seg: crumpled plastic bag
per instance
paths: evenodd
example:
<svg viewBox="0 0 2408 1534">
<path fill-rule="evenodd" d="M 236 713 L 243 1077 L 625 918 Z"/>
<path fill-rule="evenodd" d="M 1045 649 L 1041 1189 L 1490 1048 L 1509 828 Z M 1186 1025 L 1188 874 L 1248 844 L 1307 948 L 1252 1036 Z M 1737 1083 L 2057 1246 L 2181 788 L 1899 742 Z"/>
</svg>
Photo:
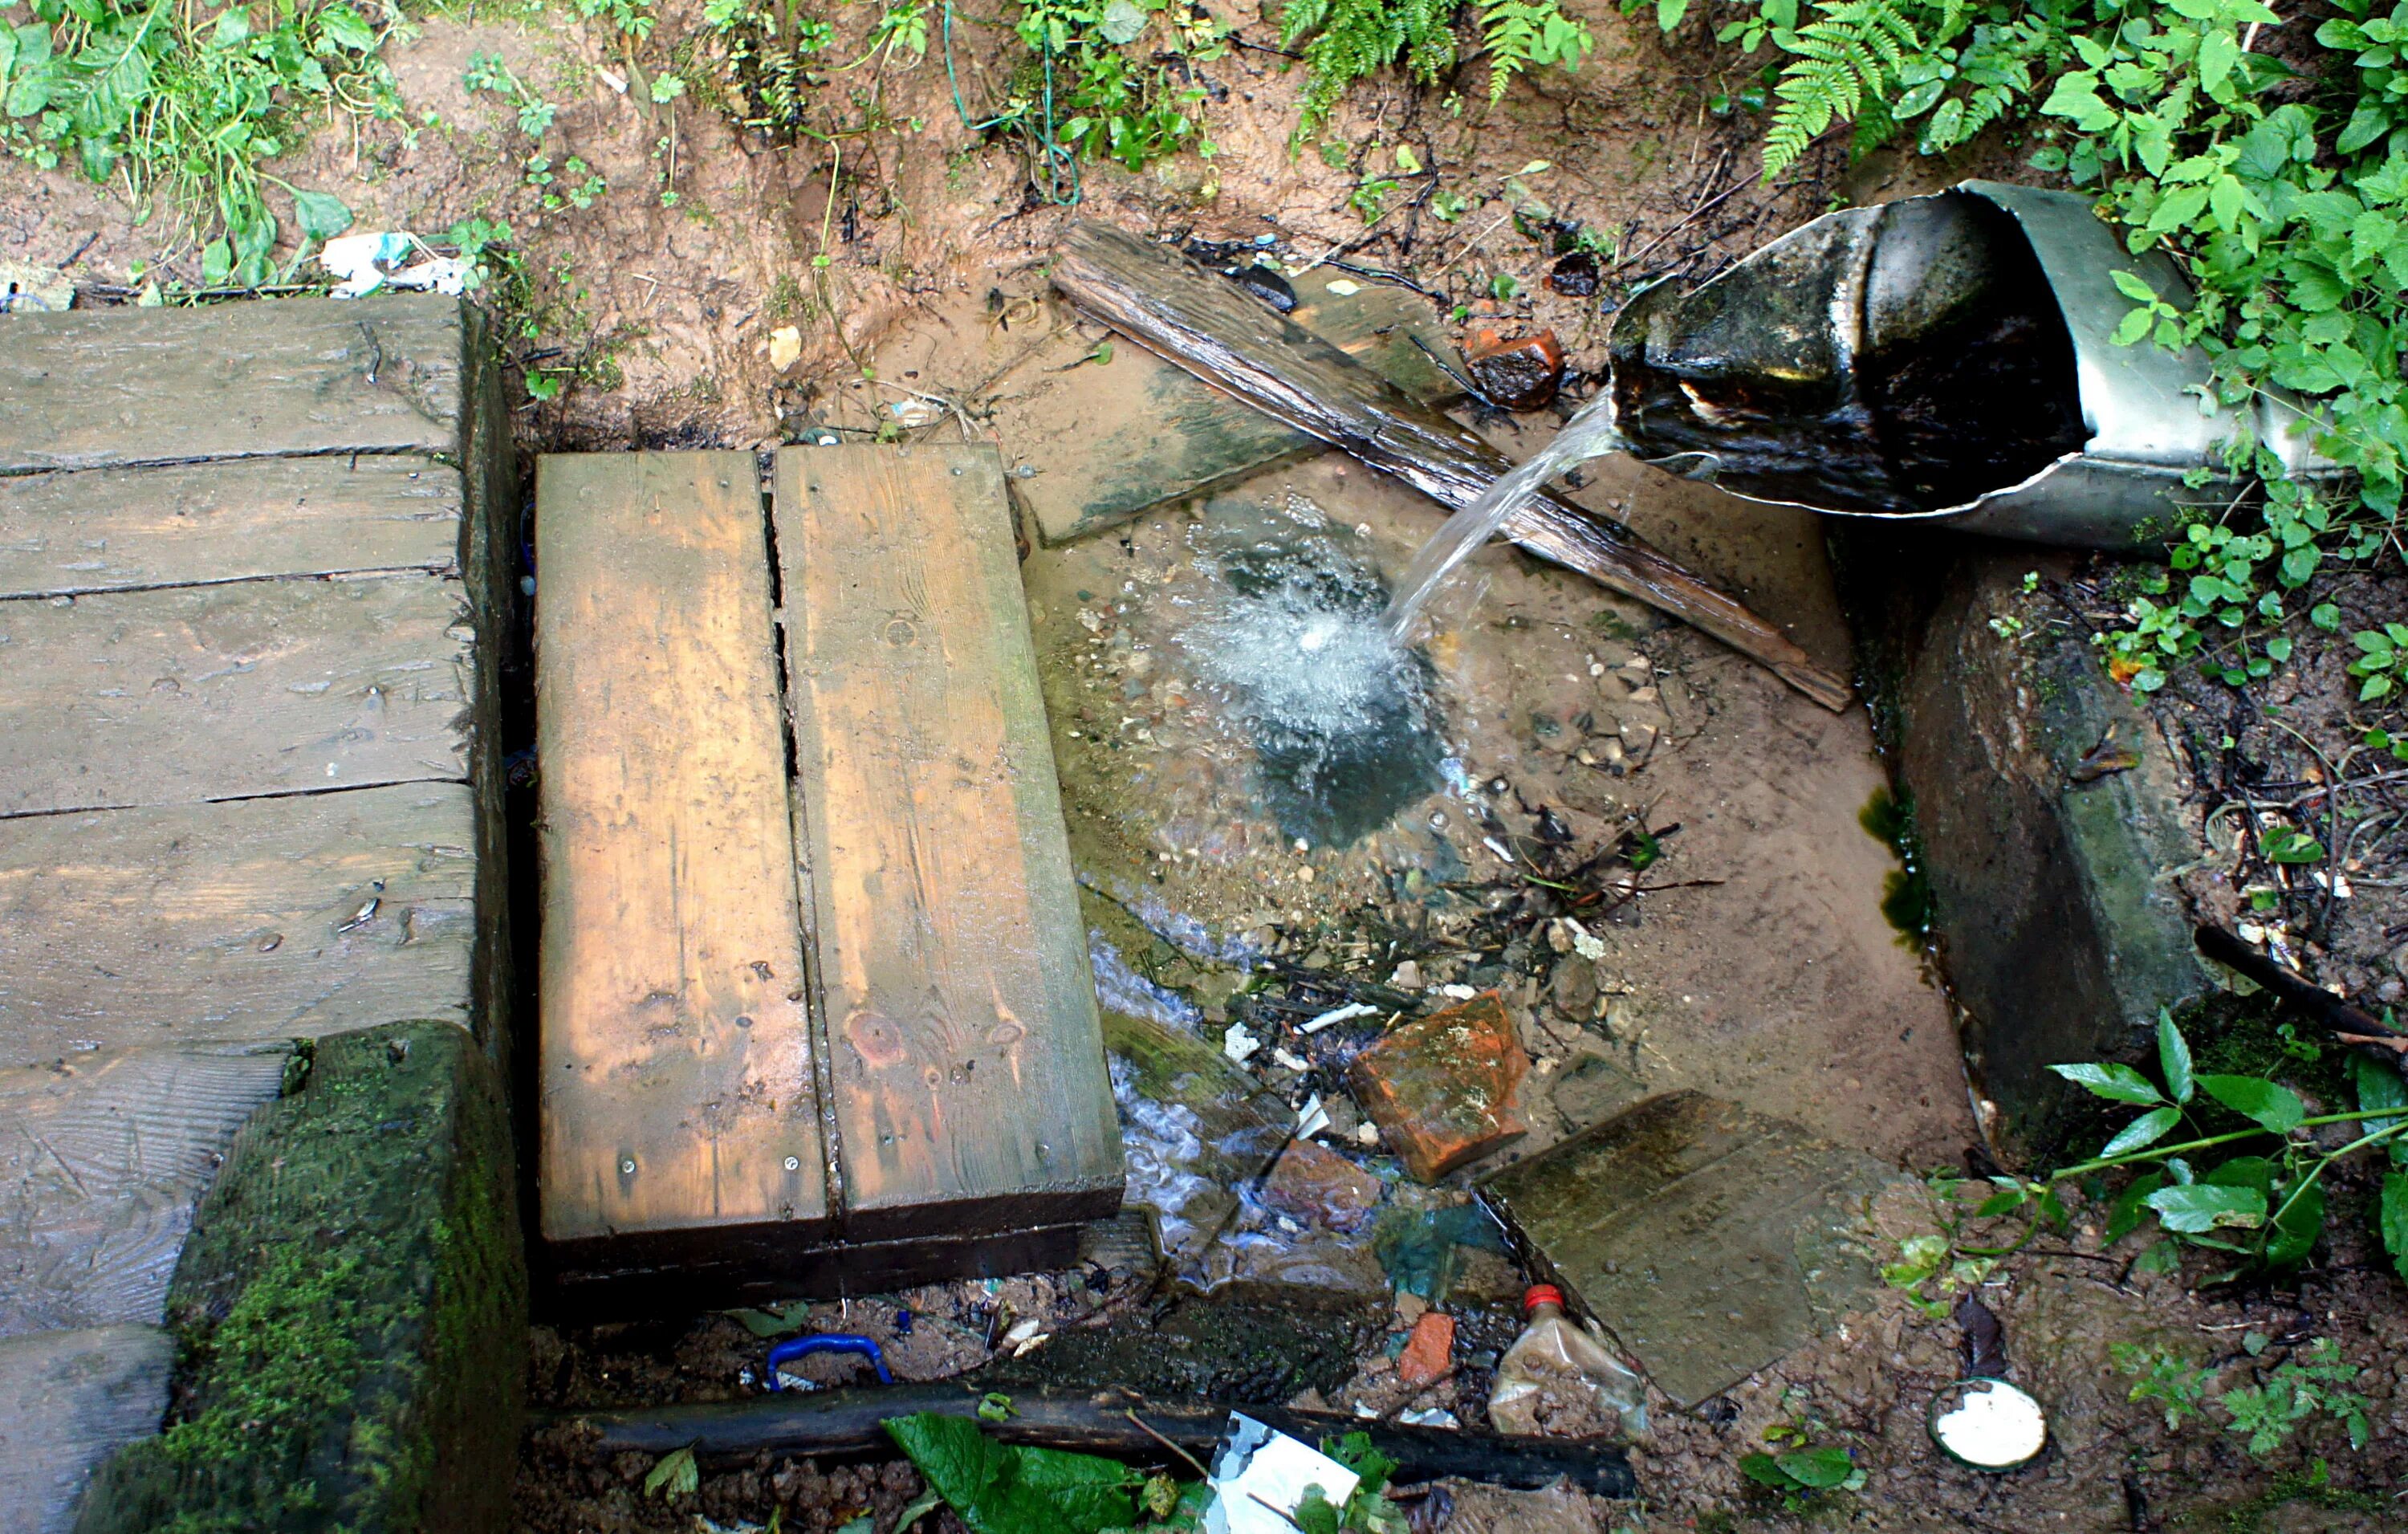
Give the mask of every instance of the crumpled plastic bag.
<svg viewBox="0 0 2408 1534">
<path fill-rule="evenodd" d="M 1630 1438 L 1646 1432 L 1645 1390 L 1639 1376 L 1566 1316 L 1558 1314 L 1534 1322 L 1501 1358 L 1489 1404 L 1491 1423 L 1498 1433 L 1526 1435 L 1547 1431 L 1584 1437 L 1592 1434 Z"/>
<path fill-rule="evenodd" d="M 318 256 L 321 264 L 339 280 L 331 295 L 337 298 L 360 298 L 386 287 L 456 295 L 465 291 L 470 267 L 461 259 L 437 256 L 417 237 L 404 232 L 378 232 L 344 236 L 327 241 Z"/>
</svg>

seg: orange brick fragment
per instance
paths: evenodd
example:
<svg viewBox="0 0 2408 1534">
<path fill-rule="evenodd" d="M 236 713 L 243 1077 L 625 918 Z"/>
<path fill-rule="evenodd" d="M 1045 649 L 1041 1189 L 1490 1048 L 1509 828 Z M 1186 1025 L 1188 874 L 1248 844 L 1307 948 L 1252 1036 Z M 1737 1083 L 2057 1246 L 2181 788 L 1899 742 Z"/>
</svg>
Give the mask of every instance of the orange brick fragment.
<svg viewBox="0 0 2408 1534">
<path fill-rule="evenodd" d="M 1412 1177 L 1427 1183 L 1526 1133 L 1528 1125 L 1512 1100 L 1530 1065 L 1497 993 L 1492 991 L 1395 1031 L 1357 1057 L 1350 1073 L 1353 1092 L 1400 1154 Z"/>
<path fill-rule="evenodd" d="M 1439 1379 L 1451 1370 L 1455 1321 L 1450 1314 L 1433 1311 L 1421 1315 L 1396 1363 L 1399 1383 L 1416 1389 Z"/>
</svg>

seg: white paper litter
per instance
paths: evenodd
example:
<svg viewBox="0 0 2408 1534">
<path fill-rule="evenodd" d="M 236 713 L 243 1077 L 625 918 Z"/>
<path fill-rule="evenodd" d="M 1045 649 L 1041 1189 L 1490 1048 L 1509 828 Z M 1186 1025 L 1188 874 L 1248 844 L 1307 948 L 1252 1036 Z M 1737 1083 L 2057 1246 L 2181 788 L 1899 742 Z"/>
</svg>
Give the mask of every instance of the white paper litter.
<svg viewBox="0 0 2408 1534">
<path fill-rule="evenodd" d="M 1375 1014 L 1380 1010 L 1367 1003 L 1355 1002 L 1318 1014 L 1302 1025 L 1301 1031 L 1309 1035 L 1339 1023 L 1357 1017 Z"/>
<path fill-rule="evenodd" d="M 1224 1054 L 1235 1063 L 1243 1064 L 1262 1047 L 1262 1040 L 1250 1033 L 1241 1022 L 1230 1025 L 1224 1035 Z"/>
<path fill-rule="evenodd" d="M 1240 1413 L 1232 1412 L 1227 1433 L 1214 1453 L 1209 1484 L 1216 1495 L 1205 1516 L 1206 1534 L 1295 1534 L 1294 1512 L 1311 1487 L 1318 1486 L 1326 1501 L 1342 1508 L 1361 1479 L 1355 1472 L 1297 1440 Z"/>
<path fill-rule="evenodd" d="M 1330 1127 L 1331 1120 L 1320 1096 L 1315 1093 L 1299 1111 L 1296 1135 L 1302 1139 L 1310 1139 Z"/>
<path fill-rule="evenodd" d="M 1567 915 L 1559 919 L 1570 931 L 1574 950 L 1581 957 L 1595 961 L 1604 958 L 1606 951 L 1603 942 L 1593 935 L 1575 918 Z"/>
<path fill-rule="evenodd" d="M 457 295 L 466 290 L 469 267 L 460 259 L 437 256 L 415 236 L 401 232 L 380 232 L 343 236 L 328 241 L 319 254 L 319 263 L 339 280 L 331 295 L 337 298 L 359 298 L 387 287 Z"/>
</svg>

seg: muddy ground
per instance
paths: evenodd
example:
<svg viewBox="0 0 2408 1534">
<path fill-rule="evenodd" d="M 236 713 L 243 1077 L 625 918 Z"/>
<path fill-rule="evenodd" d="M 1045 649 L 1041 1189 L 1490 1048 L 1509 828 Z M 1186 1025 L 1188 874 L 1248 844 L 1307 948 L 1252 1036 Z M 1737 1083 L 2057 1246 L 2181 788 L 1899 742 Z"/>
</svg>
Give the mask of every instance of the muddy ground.
<svg viewBox="0 0 2408 1534">
<path fill-rule="evenodd" d="M 1105 999 L 1218 1042 L 1233 1015 L 1275 1032 L 1256 1079 L 1284 1105 L 1323 1097 L 1338 1145 L 1390 1205 L 1461 1199 L 1462 1173 L 1435 1195 L 1406 1187 L 1342 1090 L 1346 1034 L 1304 1037 L 1295 1021 L 1351 996 L 1402 1013 L 1497 988 L 1534 1061 L 1523 1156 L 1648 1093 L 1691 1085 L 1751 1104 L 1910 1174 L 1961 1169 L 1974 1138 L 1948 1006 L 1920 950 L 1882 914 L 1894 855 L 1858 824 L 1885 780 L 1862 710 L 1828 713 L 1699 635 L 1515 553 L 1492 549 L 1440 607 L 1426 673 L 1399 682 L 1432 750 L 1326 769 L 1299 798 L 1258 768 L 1272 661 L 1197 624 L 1226 609 L 1231 557 L 1256 544 L 1347 581 L 1396 571 L 1436 520 L 1412 495 L 1332 455 L 1284 466 L 1064 549 L 1036 548 L 1024 569 Z M 994 407 L 1025 386 L 1010 365 L 1051 331 L 1100 341 L 1045 294 L 1040 265 L 1071 215 L 1030 195 L 1026 160 L 960 128 L 939 56 L 859 69 L 830 89 L 830 141 L 748 133 L 719 111 L 693 5 L 668 4 L 644 58 L 684 61 L 696 88 L 671 108 L 625 92 L 620 44 L 564 13 L 472 7 L 422 22 L 387 49 L 406 108 L 398 122 L 331 122 L 278 173 L 342 193 L 366 229 L 507 219 L 523 264 L 511 356 L 561 393 L 516 405 L 523 450 L 766 446 L 833 436 L 996 440 L 1009 466 L 1048 460 L 1059 443 L 1002 437 Z M 2054 1444 L 2034 1468 L 1994 1479 L 1952 1466 L 1923 1431 L 1930 1393 L 1961 1371 L 1952 1292 L 1875 1289 L 1832 1333 L 1689 1413 L 1658 1396 L 1634 1455 L 1645 1498 L 1634 1505 L 1459 1486 L 1418 1503 L 1424 1525 L 1467 1530 L 1855 1527 L 1900 1530 L 2385 1529 L 2408 1428 L 2399 1289 L 2361 1231 L 2365 1186 L 2343 1183 L 2334 1241 L 2289 1288 L 2235 1295 L 2189 1289 L 2206 1270 L 2138 1271 L 2138 1241 L 2103 1250 L 2095 1206 L 1978 1279 L 2018 1375 L 2051 1409 Z M 1217 158 L 1086 170 L 1081 216 L 1403 273 L 1478 326 L 1553 326 L 1580 373 L 1601 364 L 1606 308 L 1545 287 L 1551 254 L 1508 217 L 1516 199 L 1619 238 L 1609 299 L 1642 277 L 1703 274 L 1843 196 L 1887 196 L 2013 161 L 1849 167 L 1834 144 L 1782 190 L 1754 183 L 1754 121 L 1706 109 L 1742 72 L 1727 50 L 1666 50 L 1652 27 L 1584 0 L 1600 50 L 1578 74 L 1534 77 L 1496 108 L 1442 108 L 1442 93 L 1369 81 L 1334 120 L 1342 165 L 1286 150 L 1298 82 L 1261 46 L 1204 65 Z M 1445 1301 L 1461 1320 L 1451 1372 L 1419 1391 L 1393 1380 L 1410 1315 L 1359 1235 L 1313 1242 L 1250 1207 L 1251 1256 L 1211 1299 L 1188 1298 L 1145 1266 L 1103 1259 L 1069 1272 L 827 1303 L 753 1324 L 877 1335 L 901 1378 L 948 1378 L 1008 1354 L 1024 1379 L 1132 1376 L 1219 1397 L 1451 1413 L 1475 1426 L 1526 1276 L 1499 1253 L 1473 1254 Z M 919 1488 L 908 1464 L 710 1466 L 693 1496 L 647 1496 L 648 1458 L 596 1455 L 569 1428 L 531 1435 L 520 1495 L 527 1530 L 834 1529 L 868 1512 L 881 1534 Z M 1849 641 L 1813 523 L 1619 464 L 1593 466 L 1581 494 L 1741 595 L 1825 664 L 1848 669 Z M 529 1377 L 545 1410 L 731 1398 L 758 1389 L 763 1340 L 742 1318 L 707 1315 L 618 1327 L 538 1327 Z M 2259 1457 L 2211 1411 L 2172 1427 L 2109 1351 L 2123 1342 L 2241 1385 L 2331 1338 L 2373 1405 L 2374 1447 L 2360 1454 L 2323 1417 Z M 69 267 L 96 298 L 125 288 L 136 264 L 196 279 L 196 253 L 90 186 L 21 168 L 0 192 L 0 250 Z M 2400 996 L 2398 835 L 2359 845 L 2353 900 L 2286 891 L 2310 964 L 2339 955 L 2328 978 L 2379 1005 Z M 2229 695 L 2164 700 L 2168 729 L 2237 739 L 2194 754 L 2203 828 L 2237 790 L 2315 809 L 2310 761 L 2263 708 L 2228 730 Z M 1784 1504 L 1735 1469 L 1780 1425 L 1855 1454 L 1866 1484 Z M 1450 224 L 1416 200 L 1369 232 L 1345 198 L 1403 142 L 1469 206 Z M 2288 715 L 2349 776 L 2342 658 L 2304 645 Z M 540 146 L 460 78 L 471 53 L 494 51 L 561 111 Z M 523 162 L 580 156 L 608 183 L 591 208 L 547 208 Z M 1945 1191 L 1863 1233 L 1879 1260 L 1973 1196 Z M 1578 871 L 1598 955 L 1568 943 L 1549 887 Z M 1555 427 L 1553 412 L 1477 423 L 1517 453 Z M 1047 386 L 1111 393 L 1123 362 L 1092 361 Z M 967 54 L 992 59 L 1001 36 L 976 5 L 963 11 Z M 837 56 L 853 57 L 866 17 L 843 15 Z M 802 1372 L 832 1383 L 856 1366 L 813 1358 Z M 1240 36 L 1268 46 L 1275 29 L 1248 12 Z M 1148 1339 L 1191 1338 L 1174 1369 Z"/>
</svg>

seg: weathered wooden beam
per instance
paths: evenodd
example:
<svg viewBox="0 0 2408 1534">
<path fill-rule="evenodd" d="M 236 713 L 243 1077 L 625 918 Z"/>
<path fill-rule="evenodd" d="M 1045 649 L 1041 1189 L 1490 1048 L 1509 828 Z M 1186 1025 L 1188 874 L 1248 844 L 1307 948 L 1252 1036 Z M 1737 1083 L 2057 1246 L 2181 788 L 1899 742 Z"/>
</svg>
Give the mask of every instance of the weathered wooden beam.
<svg viewBox="0 0 2408 1534">
<path fill-rule="evenodd" d="M 461 459 L 464 450 L 463 391 L 466 320 L 458 302 L 396 294 L 354 301 L 311 298 L 187 308 L 103 309 L 12 316 L 0 339 L 0 475 L 51 469 L 318 453 L 421 452 Z"/>
<path fill-rule="evenodd" d="M 1312 1444 L 1354 1432 L 1368 1433 L 1375 1448 L 1398 1463 L 1393 1479 L 1401 1485 L 1452 1477 L 1532 1489 L 1567 1477 L 1576 1488 L 1609 1498 L 1633 1498 L 1639 1489 L 1624 1448 L 1604 1439 L 1506 1438 L 1484 1432 L 1396 1425 L 1338 1413 L 1266 1406 L 1150 1400 L 1132 1392 L 1050 1389 L 1011 1392 L 1012 1412 L 1000 1422 L 982 1421 L 982 1429 L 999 1441 L 1157 1463 L 1174 1459 L 1164 1440 L 1204 1460 L 1226 1432 L 1233 1410 Z M 706 1462 L 745 1461 L 759 1454 L 834 1456 L 895 1454 L 883 1421 L 921 1412 L 972 1418 L 982 1406 L 982 1393 L 956 1383 L 788 1394 L 733 1402 L 664 1408 L 551 1413 L 549 1420 L 594 1429 L 593 1452 L 666 1454 L 689 1445 Z"/>
<path fill-rule="evenodd" d="M 0 1066 L 37 1064 L 96 1047 L 312 1037 L 402 1018 L 440 1018 L 469 1025 L 478 870 L 471 791 L 460 783 L 424 783 L 190 806 L 0 818 Z"/>
<path fill-rule="evenodd" d="M 0 477 L 0 597 L 74 595 L 101 591 L 191 585 L 291 575 L 330 575 L 407 569 L 450 572 L 458 568 L 465 506 L 461 472 L 424 456 L 328 456 Z"/>
<path fill-rule="evenodd" d="M 538 465 L 538 720 L 544 879 L 540 972 L 541 1230 L 569 1269 L 616 1266 L 625 1242 L 710 1245 L 757 1226 L 787 1244 L 825 1235 L 830 1209 L 806 990 L 771 600 L 771 566 L 757 467 L 749 452 L 546 455 Z"/>
<path fill-rule="evenodd" d="M 998 454 L 984 446 L 789 448 L 778 456 L 775 503 L 796 751 L 796 796 L 808 834 L 809 899 L 848 1239 L 869 1240 L 1007 1230 L 1111 1215 L 1122 1195 L 1122 1150 Z"/>
<path fill-rule="evenodd" d="M 423 573 L 330 580 L 280 580 L 0 602 L 0 641 L 9 661 L 0 668 L 0 815 L 193 802 L 468 777 L 475 632 L 461 582 Z"/>
<path fill-rule="evenodd" d="M 1503 453 L 1470 430 L 1406 394 L 1376 373 L 1173 251 L 1109 226 L 1081 222 L 1067 235 L 1051 274 L 1055 286 L 1083 308 L 1150 350 L 1272 416 L 1406 481 L 1451 509 L 1468 506 L 1512 466 Z M 1520 547 L 1682 619 L 1764 665 L 1785 682 L 1828 709 L 1845 708 L 1852 693 L 1845 680 L 1823 668 L 1767 622 L 1623 528 L 1546 493 L 1515 513 L 1506 532 Z"/>
</svg>

